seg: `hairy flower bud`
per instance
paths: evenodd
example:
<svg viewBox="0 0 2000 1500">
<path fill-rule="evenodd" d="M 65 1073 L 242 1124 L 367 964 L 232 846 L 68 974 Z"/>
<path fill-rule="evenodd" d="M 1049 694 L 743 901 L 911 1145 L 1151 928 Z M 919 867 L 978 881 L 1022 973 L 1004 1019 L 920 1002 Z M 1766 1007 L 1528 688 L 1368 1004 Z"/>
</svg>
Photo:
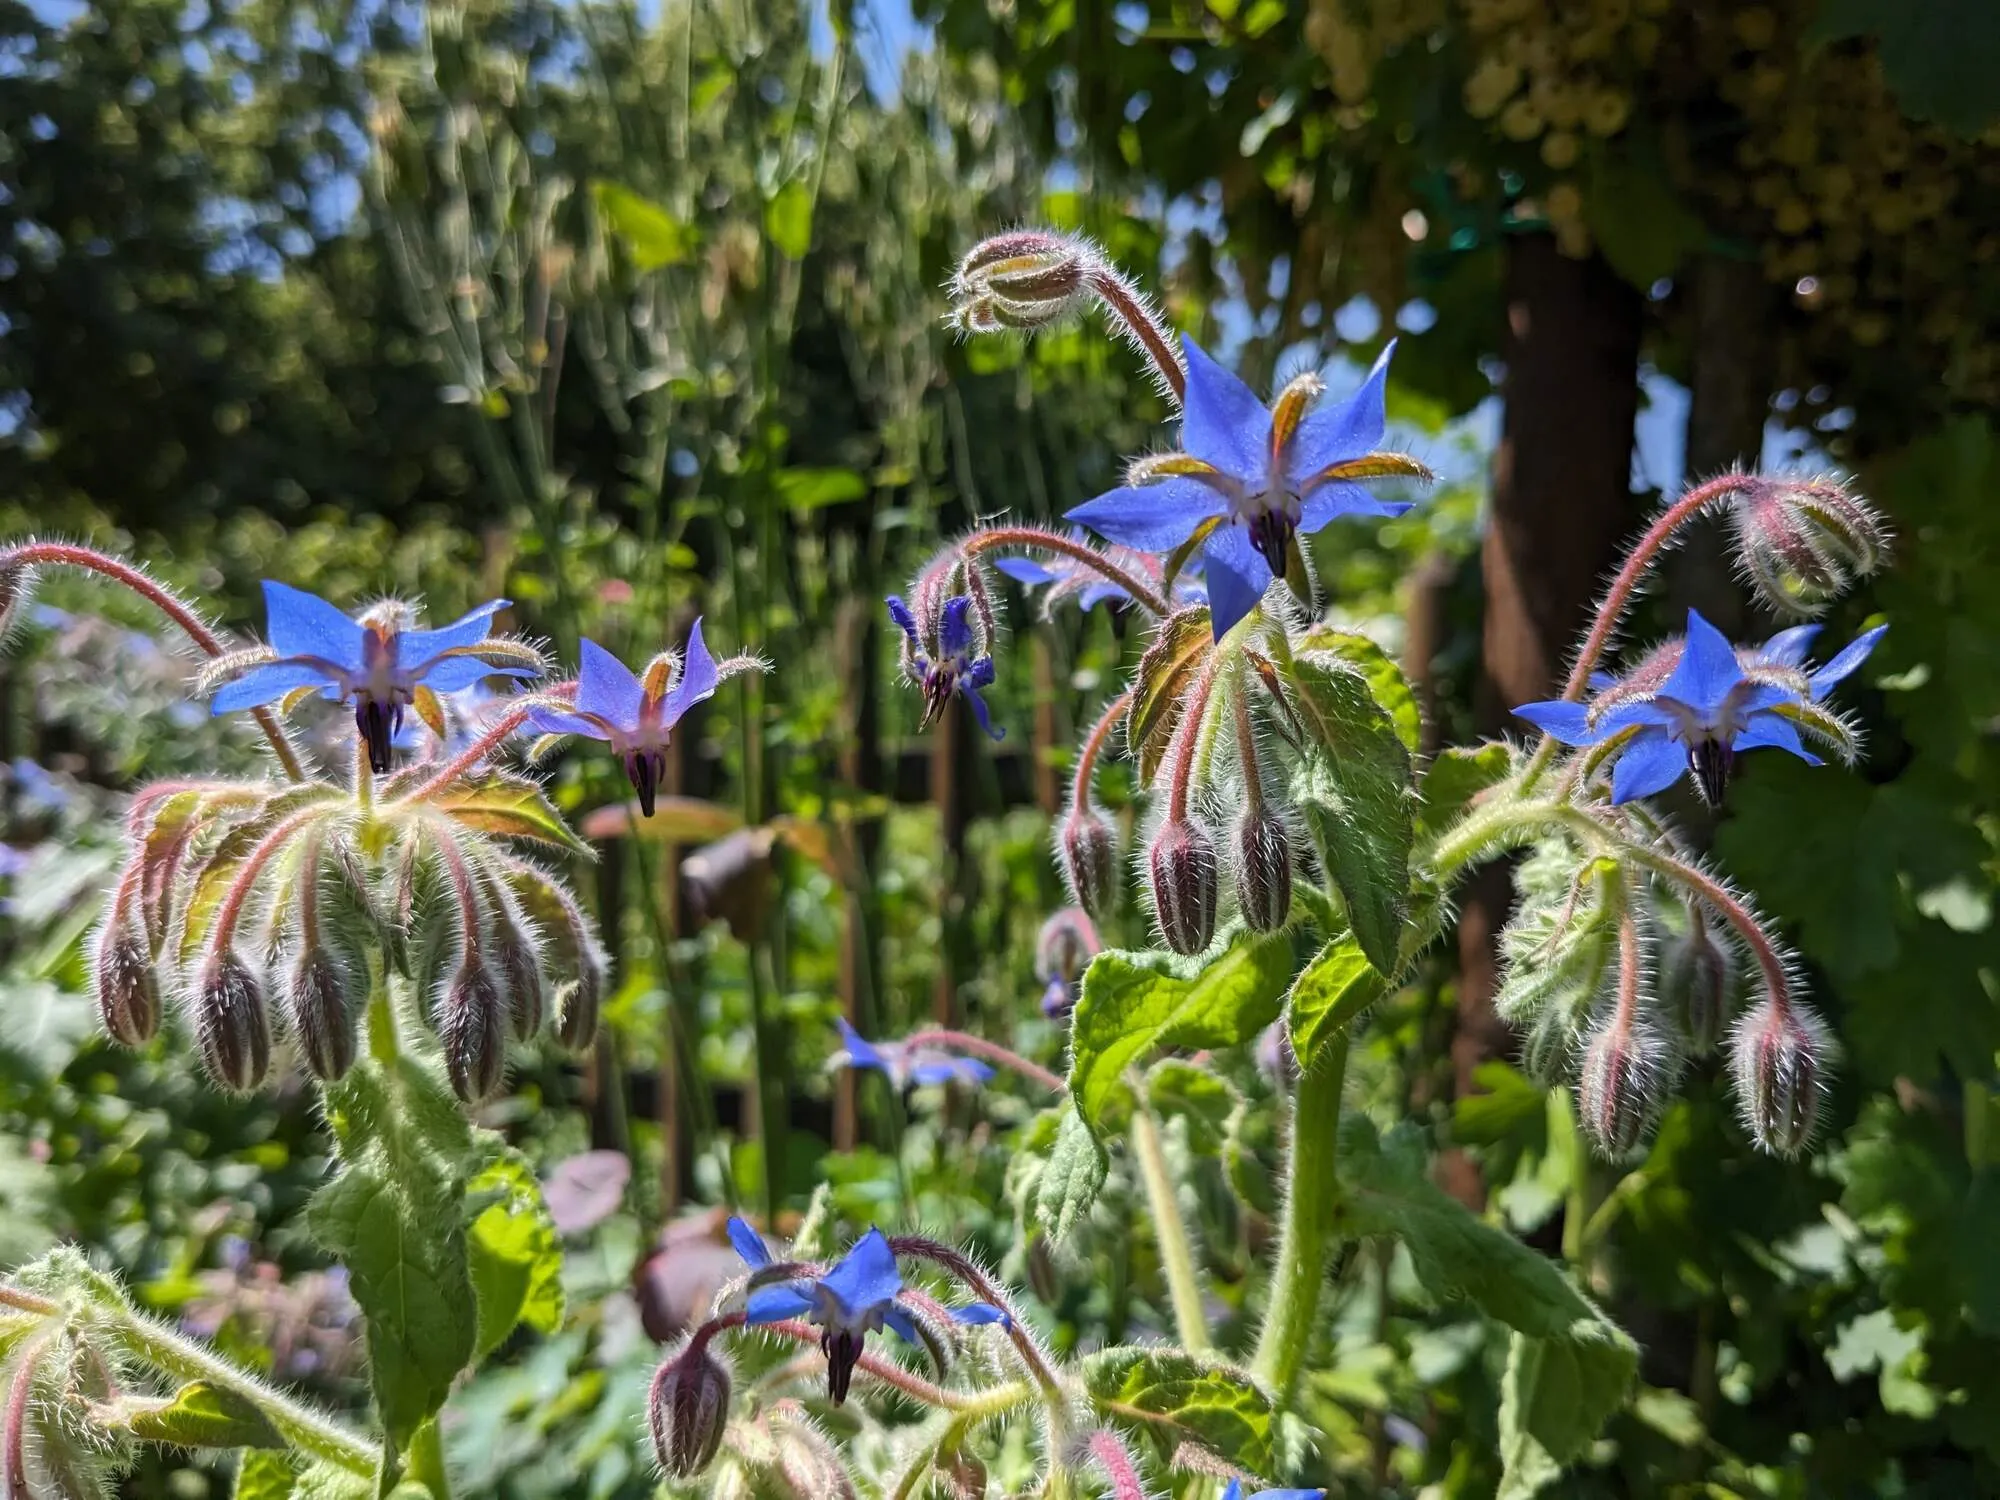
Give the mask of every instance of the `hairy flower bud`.
<svg viewBox="0 0 2000 1500">
<path fill-rule="evenodd" d="M 1115 911 L 1120 888 L 1117 840 L 1110 823 L 1092 808 L 1075 805 L 1059 826 L 1058 843 L 1062 872 L 1073 899 L 1094 921 L 1103 921 Z"/>
<path fill-rule="evenodd" d="M 1751 477 L 1735 495 L 1732 511 L 1740 563 L 1751 582 L 1774 608 L 1797 615 L 1815 614 L 1857 578 L 1876 572 L 1887 559 L 1888 537 L 1879 517 L 1839 480 Z"/>
<path fill-rule="evenodd" d="M 1217 858 L 1212 838 L 1200 824 L 1183 819 L 1163 823 L 1147 852 L 1149 881 L 1160 931 L 1169 947 L 1182 955 L 1203 953 L 1213 937 L 1217 904 Z"/>
<path fill-rule="evenodd" d="M 1583 1050 L 1578 1079 L 1578 1104 L 1581 1121 L 1600 1154 L 1610 1160 L 1624 1159 L 1641 1147 L 1651 1130 L 1673 1071 L 1672 1049 L 1657 1028 L 1644 1018 L 1629 1022 L 1610 1016 L 1592 1033 Z"/>
<path fill-rule="evenodd" d="M 795 1500 L 856 1500 L 858 1491 L 834 1444 L 795 1402 L 783 1402 L 774 1408 L 770 1428 L 777 1450 L 772 1476 L 778 1481 L 781 1492 Z"/>
<path fill-rule="evenodd" d="M 1778 1156 L 1795 1157 L 1810 1143 L 1817 1127 L 1820 1104 L 1833 1059 L 1834 1045 L 1821 1019 L 1795 1000 L 1768 997 L 1739 1020 L 1732 1039 L 1731 1069 L 1747 1129 L 1761 1148 Z"/>
<path fill-rule="evenodd" d="M 989 1493 L 987 1468 L 979 1458 L 960 1447 L 955 1446 L 938 1456 L 932 1473 L 952 1500 L 984 1500 Z"/>
<path fill-rule="evenodd" d="M 255 974 L 232 951 L 211 957 L 200 974 L 193 995 L 192 1014 L 198 1049 L 207 1072 L 220 1087 L 237 1092 L 248 1092 L 261 1085 L 269 1070 L 271 1040 L 262 985 Z"/>
<path fill-rule="evenodd" d="M 1712 1052 L 1723 1036 L 1727 1024 L 1733 966 L 1731 950 L 1717 941 L 1709 926 L 1695 914 L 1688 931 L 1670 941 L 1663 956 L 1662 985 L 1664 996 L 1677 1008 L 1690 1049 L 1697 1057 Z"/>
<path fill-rule="evenodd" d="M 476 955 L 468 955 L 449 979 L 439 1006 L 438 1024 L 450 1081 L 459 1098 L 469 1104 L 481 1102 L 498 1092 L 504 1080 L 506 1014 L 490 971 Z"/>
<path fill-rule="evenodd" d="M 1237 824 L 1234 842 L 1236 895 L 1247 925 L 1257 932 L 1271 932 L 1283 927 L 1290 914 L 1293 875 L 1291 840 L 1282 820 L 1265 807 L 1247 811 Z"/>
<path fill-rule="evenodd" d="M 705 1338 L 698 1337 L 659 1366 L 650 1387 L 648 1417 L 655 1451 L 662 1470 L 669 1478 L 686 1479 L 702 1474 L 714 1459 L 726 1427 L 731 1396 L 731 1379 L 726 1369 L 708 1352 Z"/>
<path fill-rule="evenodd" d="M 574 1052 L 584 1051 L 594 1043 L 598 1028 L 601 1003 L 601 973 L 594 962 L 587 960 L 580 967 L 576 976 L 558 991 L 556 1031 L 557 1039 L 564 1048 Z"/>
<path fill-rule="evenodd" d="M 545 981 L 540 957 L 531 936 L 523 932 L 513 921 L 501 920 L 491 950 L 497 983 L 505 999 L 511 1035 L 517 1041 L 527 1041 L 539 1031 L 543 1023 L 545 1006 Z"/>
<path fill-rule="evenodd" d="M 159 1030 L 161 1007 L 153 963 L 146 945 L 136 929 L 114 910 L 100 930 L 94 954 L 93 981 L 100 1017 L 110 1037 L 128 1047 L 138 1047 L 152 1039 Z"/>
<path fill-rule="evenodd" d="M 283 994 L 284 1013 L 308 1069 L 319 1079 L 334 1082 L 345 1076 L 356 1060 L 358 1007 L 354 976 L 330 951 L 318 945 L 302 950 L 291 968 Z"/>
<path fill-rule="evenodd" d="M 0 563 L 0 642 L 6 641 L 27 612 L 27 606 L 33 595 L 36 576 L 34 569 L 17 563 Z"/>
<path fill-rule="evenodd" d="M 960 263 L 951 285 L 954 315 L 963 327 L 976 332 L 1003 328 L 1031 330 L 1059 321 L 1077 310 L 1087 296 L 1088 278 L 1096 259 L 1084 242 L 1049 231 L 1023 230 L 992 237 L 975 246 Z"/>
</svg>

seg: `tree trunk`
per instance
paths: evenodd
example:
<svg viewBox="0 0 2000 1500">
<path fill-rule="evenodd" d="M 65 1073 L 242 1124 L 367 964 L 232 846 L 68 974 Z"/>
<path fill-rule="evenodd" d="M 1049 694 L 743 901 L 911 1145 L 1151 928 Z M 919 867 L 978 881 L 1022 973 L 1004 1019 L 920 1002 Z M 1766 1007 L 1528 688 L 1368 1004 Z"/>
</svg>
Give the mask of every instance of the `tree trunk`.
<svg viewBox="0 0 2000 1500">
<path fill-rule="evenodd" d="M 1552 694 L 1619 547 L 1637 517 L 1630 484 L 1643 300 L 1598 257 L 1583 262 L 1562 256 L 1549 235 L 1526 235 L 1508 242 L 1504 426 L 1494 462 L 1492 500 L 1481 556 L 1486 598 L 1478 718 L 1489 733 L 1509 729 L 1511 707 Z M 1459 1026 L 1451 1050 L 1458 1093 L 1473 1092 L 1473 1074 L 1482 1063 L 1511 1051 L 1511 1038 L 1493 1008 L 1497 974 L 1496 940 L 1510 908 L 1510 884 L 1495 871 L 1469 885 L 1460 926 Z M 1478 1180 L 1463 1161 L 1444 1165 L 1446 1184 L 1464 1197 L 1480 1196 Z"/>
</svg>

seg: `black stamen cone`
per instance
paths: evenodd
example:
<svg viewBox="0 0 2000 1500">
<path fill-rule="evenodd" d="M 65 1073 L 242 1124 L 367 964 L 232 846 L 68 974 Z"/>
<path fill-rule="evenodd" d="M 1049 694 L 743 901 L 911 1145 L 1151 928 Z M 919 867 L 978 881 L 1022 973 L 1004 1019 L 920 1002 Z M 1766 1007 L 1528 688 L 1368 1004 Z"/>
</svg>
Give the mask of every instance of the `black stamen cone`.
<svg viewBox="0 0 2000 1500">
<path fill-rule="evenodd" d="M 922 685 L 926 705 L 921 727 L 928 729 L 940 719 L 952 696 L 955 686 L 955 674 L 948 668 L 936 668 L 926 674 Z"/>
<path fill-rule="evenodd" d="M 627 758 L 628 775 L 637 793 L 642 816 L 649 818 L 655 813 L 657 792 L 665 771 L 665 757 L 663 752 L 636 752 Z"/>
<path fill-rule="evenodd" d="M 849 1392 L 853 1372 L 864 1349 L 864 1336 L 842 1329 L 822 1332 L 821 1346 L 828 1363 L 828 1394 L 833 1406 L 843 1405 Z"/>
<path fill-rule="evenodd" d="M 1288 554 L 1294 530 L 1293 522 L 1283 512 L 1267 510 L 1256 516 L 1250 523 L 1250 533 L 1253 544 L 1269 564 L 1274 576 L 1287 577 Z"/>
<path fill-rule="evenodd" d="M 1689 761 L 1704 802 L 1711 807 L 1721 805 L 1733 765 L 1734 753 L 1730 745 L 1720 740 L 1705 738 L 1690 746 Z"/>
<path fill-rule="evenodd" d="M 380 702 L 371 697 L 363 696 L 357 700 L 355 713 L 357 728 L 366 746 L 371 770 L 376 774 L 388 774 L 392 765 L 392 738 L 396 727 L 391 715 Z M 400 719 L 399 713 L 393 718 Z"/>
</svg>

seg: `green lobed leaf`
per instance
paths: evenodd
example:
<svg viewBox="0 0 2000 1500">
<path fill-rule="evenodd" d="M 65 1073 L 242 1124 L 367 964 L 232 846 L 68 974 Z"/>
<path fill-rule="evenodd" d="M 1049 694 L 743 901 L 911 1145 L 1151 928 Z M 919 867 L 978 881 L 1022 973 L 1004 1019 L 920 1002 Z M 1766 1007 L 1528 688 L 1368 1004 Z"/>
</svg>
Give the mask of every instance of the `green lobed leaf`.
<svg viewBox="0 0 2000 1500">
<path fill-rule="evenodd" d="M 1075 1109 L 1065 1109 L 1062 1113 L 1056 1137 L 1036 1187 L 1035 1218 L 1052 1241 L 1066 1239 L 1098 1197 L 1109 1168 L 1104 1148 Z"/>
<path fill-rule="evenodd" d="M 1503 1468 L 1498 1500 L 1525 1500 L 1561 1476 L 1561 1471 L 1589 1448 L 1609 1418 L 1624 1406 L 1636 1365 L 1636 1351 L 1615 1326 L 1605 1321 L 1578 1338 L 1540 1340 L 1517 1332 L 1511 1337 L 1500 1411 L 1500 1452 Z"/>
<path fill-rule="evenodd" d="M 296 1500 L 373 1500 L 378 1490 L 374 1482 L 335 1465 L 323 1462 L 309 1465 L 297 1476 L 292 1493 Z"/>
<path fill-rule="evenodd" d="M 505 837 L 519 838 L 587 855 L 592 851 L 577 837 L 548 799 L 541 783 L 507 773 L 490 771 L 456 781 L 433 797 L 434 804 L 464 826 Z"/>
<path fill-rule="evenodd" d="M 1290 704 L 1307 733 L 1307 744 L 1292 776 L 1291 797 L 1304 817 L 1323 862 L 1347 904 L 1351 926 L 1363 952 L 1382 974 L 1394 976 L 1408 908 L 1409 858 L 1413 840 L 1410 758 L 1387 712 L 1379 705 L 1366 679 L 1345 662 L 1322 652 L 1297 654 L 1283 669 Z"/>
<path fill-rule="evenodd" d="M 233 1494 L 235 1500 L 290 1500 L 299 1489 L 299 1476 L 294 1472 L 289 1454 L 261 1451 L 246 1451 L 238 1468 Z"/>
<path fill-rule="evenodd" d="M 1126 1347 L 1103 1350 L 1085 1359 L 1084 1382 L 1091 1399 L 1115 1416 L 1148 1418 L 1145 1427 L 1163 1439 L 1161 1449 L 1169 1453 L 1185 1441 L 1193 1441 L 1239 1467 L 1258 1472 L 1270 1468 L 1273 1416 L 1271 1397 L 1247 1372 L 1218 1361 L 1200 1358 L 1177 1350 Z"/>
<path fill-rule="evenodd" d="M 1343 934 L 1326 943 L 1293 984 L 1287 1003 L 1291 1043 L 1301 1069 L 1314 1069 L 1327 1048 L 1349 1024 L 1388 993 L 1389 984 L 1361 950 L 1351 934 Z"/>
<path fill-rule="evenodd" d="M 1225 1047 L 1249 1040 L 1276 1018 L 1292 968 L 1292 945 L 1287 933 L 1256 935 L 1240 930 L 1232 943 L 1192 976 L 1183 976 L 1184 963 L 1164 954 L 1111 951 L 1097 955 L 1085 973 L 1080 999 L 1072 1017 L 1069 1087 L 1083 1120 L 1094 1131 L 1104 1126 L 1106 1110 L 1121 1087 L 1125 1067 L 1157 1047 Z"/>
<path fill-rule="evenodd" d="M 546 1336 L 560 1330 L 564 1314 L 561 1241 L 535 1178 L 520 1153 L 508 1150 L 471 1180 L 470 1191 L 473 1196 L 498 1192 L 503 1196 L 473 1217 L 468 1242 L 469 1268 L 478 1311 L 474 1359 L 483 1359 L 523 1323 Z"/>
<path fill-rule="evenodd" d="M 1378 704 L 1389 716 L 1406 749 L 1413 755 L 1418 751 L 1422 728 L 1421 707 L 1400 668 L 1374 640 L 1357 633 L 1340 631 L 1321 624 L 1307 631 L 1299 644 L 1301 650 L 1326 652 L 1351 664 L 1365 677 Z"/>
<path fill-rule="evenodd" d="M 625 243 L 635 266 L 642 272 L 684 262 L 692 255 L 697 240 L 693 229 L 664 208 L 626 188 L 605 180 L 592 181 L 590 191 L 598 210 Z"/>
<path fill-rule="evenodd" d="M 1435 839 L 1461 818 L 1478 795 L 1505 779 L 1512 767 L 1509 746 L 1498 741 L 1475 747 L 1447 747 L 1432 760 L 1422 780 L 1417 821 L 1420 832 L 1428 839 Z"/>
<path fill-rule="evenodd" d="M 184 1386 L 164 1403 L 149 1404 L 131 1415 L 125 1424 L 127 1431 L 142 1440 L 187 1448 L 214 1448 L 283 1449 L 287 1444 L 265 1414 L 247 1398 L 199 1379 Z"/>
</svg>

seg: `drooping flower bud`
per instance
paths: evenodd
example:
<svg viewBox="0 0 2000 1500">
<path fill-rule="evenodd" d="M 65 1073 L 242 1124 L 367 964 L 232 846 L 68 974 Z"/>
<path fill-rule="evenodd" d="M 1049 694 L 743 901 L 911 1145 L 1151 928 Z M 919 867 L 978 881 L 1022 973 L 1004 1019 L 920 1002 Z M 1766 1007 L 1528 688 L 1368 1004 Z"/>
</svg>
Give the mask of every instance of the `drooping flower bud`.
<svg viewBox="0 0 2000 1500">
<path fill-rule="evenodd" d="M 561 988 L 557 997 L 556 1036 L 561 1045 L 572 1052 L 583 1052 L 594 1043 L 598 1028 L 601 1003 L 601 973 L 594 963 L 586 961 L 579 969 L 576 976 Z"/>
<path fill-rule="evenodd" d="M 1198 823 L 1184 819 L 1164 822 L 1147 851 L 1149 878 L 1159 930 L 1170 948 L 1184 956 L 1204 952 L 1213 937 L 1217 904 L 1217 862 L 1215 846 L 1208 832 Z"/>
<path fill-rule="evenodd" d="M 1815 614 L 1856 579 L 1876 572 L 1887 559 L 1888 537 L 1879 517 L 1838 479 L 1755 476 L 1735 493 L 1732 511 L 1741 566 L 1761 595 L 1776 609 L 1797 615 Z"/>
<path fill-rule="evenodd" d="M 260 1085 L 268 1073 L 270 1058 L 270 1029 L 262 986 L 255 973 L 232 952 L 213 955 L 202 970 L 194 991 L 192 1009 L 198 1049 L 208 1074 L 221 1088 L 247 1093 Z"/>
<path fill-rule="evenodd" d="M 1690 1050 L 1698 1056 L 1712 1052 L 1726 1031 L 1733 966 L 1731 949 L 1716 940 L 1714 933 L 1698 914 L 1691 914 L 1689 930 L 1669 940 L 1662 958 L 1662 987 L 1665 998 L 1677 1009 Z"/>
<path fill-rule="evenodd" d="M 34 568 L 14 563 L 0 564 L 0 642 L 6 641 L 27 612 L 26 607 L 33 595 L 36 576 Z"/>
<path fill-rule="evenodd" d="M 1087 279 L 1095 258 L 1086 243 L 1050 231 L 1024 230 L 991 237 L 973 248 L 960 263 L 951 285 L 955 319 L 969 331 L 991 331 L 1003 328 L 1031 330 L 1056 322 L 1076 311 L 1087 295 Z"/>
<path fill-rule="evenodd" d="M 773 1474 L 782 1493 L 794 1500 L 857 1500 L 858 1492 L 838 1450 L 805 1410 L 795 1402 L 778 1402 L 772 1413 L 770 1432 L 777 1448 Z"/>
<path fill-rule="evenodd" d="M 100 1017 L 110 1037 L 128 1047 L 139 1047 L 152 1039 L 158 1032 L 162 1008 L 150 953 L 136 928 L 114 909 L 100 929 L 94 951 L 93 980 Z"/>
<path fill-rule="evenodd" d="M 469 1104 L 479 1103 L 498 1092 L 504 1080 L 506 1018 L 504 1006 L 489 970 L 477 955 L 467 955 L 448 981 L 438 1009 L 438 1026 L 451 1083 L 459 1098 Z"/>
<path fill-rule="evenodd" d="M 290 969 L 283 995 L 284 1013 L 308 1069 L 322 1081 L 336 1081 L 345 1076 L 356 1059 L 359 1008 L 353 974 L 331 951 L 316 945 L 301 952 Z"/>
<path fill-rule="evenodd" d="M 1073 899 L 1094 921 L 1105 921 L 1115 910 L 1120 889 L 1117 838 L 1109 822 L 1092 807 L 1073 805 L 1059 826 L 1058 847 L 1062 872 Z"/>
<path fill-rule="evenodd" d="M 668 1478 L 687 1479 L 702 1474 L 713 1460 L 726 1430 L 732 1385 L 728 1371 L 707 1349 L 707 1339 L 698 1336 L 660 1365 L 650 1386 L 648 1418 L 657 1460 Z"/>
<path fill-rule="evenodd" d="M 1084 911 L 1074 907 L 1055 912 L 1045 921 L 1036 938 L 1035 973 L 1045 986 L 1040 1005 L 1045 1016 L 1054 1021 L 1066 1017 L 1076 1004 L 1078 982 L 1089 961 L 1103 948 L 1095 928 Z"/>
<path fill-rule="evenodd" d="M 1283 927 L 1289 916 L 1292 897 L 1292 845 L 1283 821 L 1266 807 L 1246 811 L 1236 826 L 1234 841 L 1234 879 L 1238 901 L 1247 925 L 1257 932 L 1271 932 Z"/>
<path fill-rule="evenodd" d="M 1673 1054 L 1666 1039 L 1646 1017 L 1626 1021 L 1614 1015 L 1605 1019 L 1591 1034 L 1583 1050 L 1578 1077 L 1578 1108 L 1582 1123 L 1599 1153 L 1608 1160 L 1625 1159 L 1641 1147 L 1653 1127 L 1673 1072 Z"/>
<path fill-rule="evenodd" d="M 545 1006 L 545 981 L 540 957 L 533 939 L 512 920 L 504 917 L 496 924 L 491 950 L 496 980 L 505 1000 L 511 1036 L 518 1041 L 527 1041 L 539 1031 L 543 1023 Z"/>
<path fill-rule="evenodd" d="M 1810 1143 L 1817 1127 L 1820 1104 L 1835 1053 L 1832 1039 L 1818 1016 L 1795 1000 L 1767 997 L 1740 1020 L 1732 1037 L 1731 1070 L 1747 1128 L 1761 1149 L 1786 1158 L 1796 1156 Z"/>
</svg>

